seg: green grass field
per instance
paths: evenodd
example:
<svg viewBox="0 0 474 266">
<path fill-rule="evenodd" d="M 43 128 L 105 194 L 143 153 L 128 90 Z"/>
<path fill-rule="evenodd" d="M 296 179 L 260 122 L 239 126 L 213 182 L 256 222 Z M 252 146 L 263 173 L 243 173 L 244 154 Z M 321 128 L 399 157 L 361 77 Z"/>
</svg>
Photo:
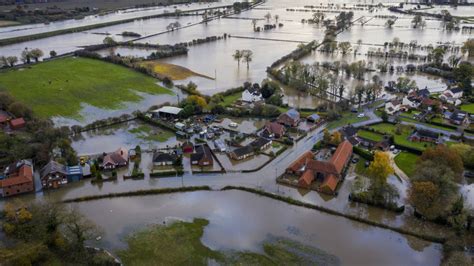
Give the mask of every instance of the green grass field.
<svg viewBox="0 0 474 266">
<path fill-rule="evenodd" d="M 379 142 L 383 140 L 384 136 L 380 134 L 373 132 L 365 130 L 359 130 L 357 133 L 358 136 L 368 140 L 373 140 L 371 141 Z"/>
<path fill-rule="evenodd" d="M 394 158 L 395 162 L 400 169 L 406 174 L 410 177 L 413 175 L 416 165 L 417 160 L 419 156 L 415 154 L 407 152 L 401 152 Z"/>
<path fill-rule="evenodd" d="M 230 106 L 238 100 L 241 99 L 242 93 L 243 92 L 237 92 L 223 97 L 223 105 L 226 107 Z"/>
<path fill-rule="evenodd" d="M 110 109 L 118 109 L 122 107 L 124 102 L 137 102 L 143 99 L 135 92 L 141 92 L 153 94 L 171 94 L 172 92 L 157 85 L 155 79 L 124 67 L 92 59 L 78 58 L 64 58 L 34 65 L 28 68 L 9 71 L 0 74 L 0 90 L 8 91 L 17 99 L 31 107 L 36 114 L 42 117 L 62 116 L 67 117 L 80 118 L 79 113 L 82 108 L 80 103 L 85 103 L 99 108 Z"/>
<path fill-rule="evenodd" d="M 366 116 L 361 118 L 358 118 L 357 115 L 359 114 L 355 113 L 347 112 L 348 113 L 343 113 L 341 118 L 337 120 L 329 122 L 327 127 L 328 129 L 332 129 L 351 124 L 368 120 L 370 118 Z"/>
<path fill-rule="evenodd" d="M 472 114 L 474 114 L 474 103 L 470 103 L 472 104 L 465 104 L 460 106 L 461 110 L 468 112 Z"/>
<path fill-rule="evenodd" d="M 128 244 L 128 248 L 117 252 L 124 265 L 208 265 L 210 261 L 214 261 L 214 264 L 221 265 L 336 265 L 340 263 L 338 258 L 325 252 L 288 239 L 273 237 L 263 243 L 263 254 L 246 251 L 233 251 L 235 250 L 224 251 L 212 250 L 204 245 L 201 241 L 205 228 L 209 222 L 203 219 L 195 219 L 191 222 L 176 222 L 168 226 L 155 225 L 126 238 Z"/>
<path fill-rule="evenodd" d="M 413 142 L 408 139 L 408 138 L 413 131 L 410 126 L 404 125 L 406 126 L 402 126 L 402 131 L 400 135 L 396 134 L 395 133 L 396 126 L 392 124 L 386 123 L 382 123 L 374 125 L 370 127 L 382 133 L 393 135 L 394 137 L 395 144 L 396 144 L 416 149 L 422 151 L 424 151 L 426 148 L 435 146 L 435 144 L 427 142 Z"/>
</svg>

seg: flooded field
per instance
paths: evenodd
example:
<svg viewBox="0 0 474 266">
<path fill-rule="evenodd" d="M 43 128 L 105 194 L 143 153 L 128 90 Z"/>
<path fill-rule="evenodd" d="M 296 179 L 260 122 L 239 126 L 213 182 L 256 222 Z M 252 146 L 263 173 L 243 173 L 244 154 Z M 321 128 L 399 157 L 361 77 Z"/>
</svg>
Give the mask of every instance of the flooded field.
<svg viewBox="0 0 474 266">
<path fill-rule="evenodd" d="M 227 192 L 197 192 L 133 198 L 123 198 L 102 200 L 75 204 L 81 212 L 104 229 L 103 241 L 93 243 L 114 250 L 125 248 L 124 237 L 138 229 L 151 224 L 159 224 L 177 219 L 191 220 L 196 217 L 208 219 L 210 223 L 205 229 L 202 242 L 213 250 L 246 250 L 261 252 L 260 242 L 272 236 L 286 237 L 323 250 L 338 257 L 343 265 L 392 265 L 396 261 L 396 265 L 437 265 L 441 258 L 441 246 L 351 221 L 310 210 L 267 199 L 244 192 L 229 191 Z M 366 252 L 368 247 L 372 252 Z"/>
<path fill-rule="evenodd" d="M 163 148 L 176 145 L 177 141 L 174 133 L 136 121 L 129 122 L 119 125 L 82 133 L 78 136 L 75 136 L 72 146 L 79 155 L 98 154 L 105 152 L 111 152 L 121 147 L 128 149 L 135 148 L 138 144 L 144 149 Z"/>
</svg>

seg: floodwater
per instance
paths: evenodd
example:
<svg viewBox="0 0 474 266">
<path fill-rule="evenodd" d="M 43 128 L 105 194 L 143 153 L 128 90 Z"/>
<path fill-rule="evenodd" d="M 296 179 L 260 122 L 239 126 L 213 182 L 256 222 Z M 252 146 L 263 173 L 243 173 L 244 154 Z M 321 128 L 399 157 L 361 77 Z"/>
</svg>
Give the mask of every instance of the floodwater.
<svg viewBox="0 0 474 266">
<path fill-rule="evenodd" d="M 262 252 L 261 242 L 271 236 L 286 237 L 323 250 L 338 257 L 343 265 L 435 265 L 439 263 L 442 255 L 441 245 L 429 243 L 386 230 L 376 228 L 341 218 L 257 196 L 246 192 L 228 191 L 224 192 L 197 192 L 152 196 L 108 199 L 74 204 L 84 215 L 103 228 L 104 232 L 102 241 L 92 243 L 112 250 L 126 248 L 124 237 L 151 224 L 162 224 L 167 221 L 178 219 L 191 220 L 196 217 L 208 219 L 210 223 L 205 229 L 202 242 L 212 249 L 227 250 L 247 250 L 257 252 Z"/>
<path fill-rule="evenodd" d="M 4 39 L 28 35 L 41 33 L 78 27 L 122 20 L 136 18 L 153 15 L 161 14 L 166 12 L 171 13 L 178 9 L 182 11 L 205 8 L 223 6 L 231 4 L 234 1 L 221 0 L 214 3 L 195 3 L 169 6 L 165 7 L 134 8 L 108 13 L 104 15 L 95 15 L 87 16 L 82 19 L 73 19 L 62 21 L 52 22 L 48 24 L 31 24 L 0 28 L 0 39 Z"/>
<path fill-rule="evenodd" d="M 142 149 L 148 149 L 166 148 L 166 146 L 174 146 L 177 142 L 176 138 L 172 132 L 169 138 L 161 142 L 150 139 L 147 137 L 161 134 L 164 130 L 138 121 L 132 121 L 126 123 L 83 133 L 73 138 L 72 146 L 80 156 L 81 155 L 100 154 L 104 152 L 111 152 L 121 147 L 128 149 L 134 148 L 138 145 L 140 145 Z M 141 126 L 145 126 L 151 128 L 150 133 L 133 131 Z"/>
</svg>

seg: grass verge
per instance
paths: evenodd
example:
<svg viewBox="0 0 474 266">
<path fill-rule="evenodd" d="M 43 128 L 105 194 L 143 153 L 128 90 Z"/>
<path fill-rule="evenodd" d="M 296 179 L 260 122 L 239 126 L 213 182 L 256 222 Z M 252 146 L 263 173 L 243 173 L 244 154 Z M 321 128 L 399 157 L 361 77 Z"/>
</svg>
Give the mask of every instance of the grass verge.
<svg viewBox="0 0 474 266">
<path fill-rule="evenodd" d="M 404 152 L 399 153 L 394 159 L 396 164 L 404 173 L 410 177 L 412 176 L 415 170 L 417 159 L 418 161 L 419 156 L 415 154 L 408 152 L 402 151 Z"/>
</svg>

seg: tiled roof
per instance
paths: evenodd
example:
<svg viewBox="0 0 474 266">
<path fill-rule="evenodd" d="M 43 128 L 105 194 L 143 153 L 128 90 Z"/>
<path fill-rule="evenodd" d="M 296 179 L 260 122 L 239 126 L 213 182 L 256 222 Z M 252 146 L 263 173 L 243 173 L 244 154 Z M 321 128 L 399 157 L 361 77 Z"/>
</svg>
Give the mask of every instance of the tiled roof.
<svg viewBox="0 0 474 266">
<path fill-rule="evenodd" d="M 353 148 L 352 144 L 348 141 L 347 140 L 339 144 L 339 145 L 332 157 L 330 161 L 332 163 L 333 163 L 336 169 L 339 175 L 342 171 L 348 159 L 352 154 L 352 150 Z"/>
</svg>

